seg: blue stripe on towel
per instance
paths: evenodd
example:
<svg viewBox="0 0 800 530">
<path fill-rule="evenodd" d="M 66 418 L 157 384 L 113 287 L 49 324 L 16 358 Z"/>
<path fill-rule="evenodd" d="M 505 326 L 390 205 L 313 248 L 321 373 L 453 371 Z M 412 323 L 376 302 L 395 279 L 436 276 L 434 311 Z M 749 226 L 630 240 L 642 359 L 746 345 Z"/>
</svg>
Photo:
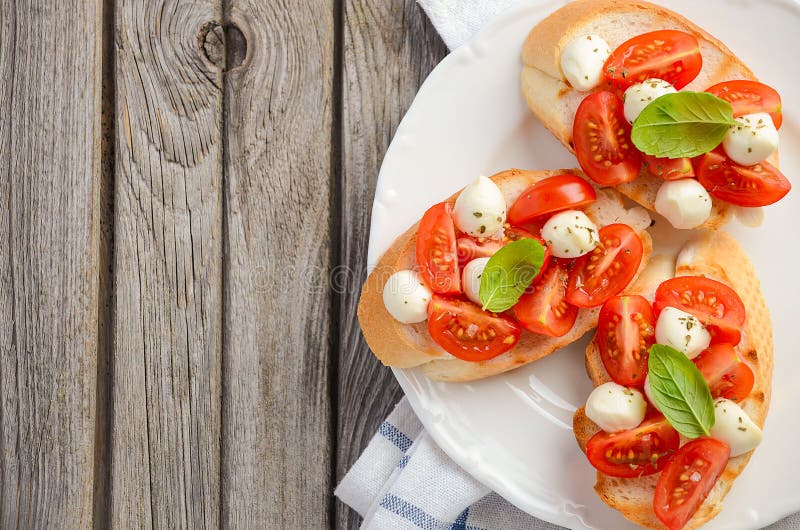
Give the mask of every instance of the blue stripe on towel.
<svg viewBox="0 0 800 530">
<path fill-rule="evenodd" d="M 453 524 L 450 530 L 469 530 L 466 524 L 467 522 L 469 511 L 469 507 L 461 513 Z"/>
<path fill-rule="evenodd" d="M 381 507 L 393 513 L 406 519 L 418 527 L 424 530 L 446 530 L 449 526 L 439 521 L 419 508 L 394 495 L 386 493 L 380 504 Z"/>
<path fill-rule="evenodd" d="M 384 421 L 380 426 L 378 432 L 390 441 L 403 452 L 406 452 L 412 445 L 413 441 L 409 438 L 396 427 L 390 423 Z"/>
<path fill-rule="evenodd" d="M 481 528 L 467 524 L 467 520 L 469 513 L 469 508 L 463 511 L 453 524 L 445 523 L 438 520 L 425 512 L 420 508 L 410 503 L 391 493 L 387 493 L 383 498 L 380 504 L 381 507 L 394 514 L 404 518 L 422 530 L 483 530 Z"/>
</svg>

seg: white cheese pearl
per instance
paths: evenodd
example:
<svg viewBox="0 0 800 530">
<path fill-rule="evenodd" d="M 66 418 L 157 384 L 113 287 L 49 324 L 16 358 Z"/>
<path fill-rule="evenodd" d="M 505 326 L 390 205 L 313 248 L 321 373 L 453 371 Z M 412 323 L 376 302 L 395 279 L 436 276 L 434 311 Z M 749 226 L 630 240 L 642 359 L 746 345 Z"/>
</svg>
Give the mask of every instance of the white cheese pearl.
<svg viewBox="0 0 800 530">
<path fill-rule="evenodd" d="M 752 166 L 768 158 L 779 145 L 779 135 L 770 115 L 766 113 L 756 113 L 754 114 L 744 115 L 735 119 L 737 124 L 732 126 L 723 140 L 723 148 L 730 159 L 743 166 Z"/>
<path fill-rule="evenodd" d="M 711 436 L 727 444 L 731 450 L 730 456 L 734 457 L 749 452 L 759 445 L 762 439 L 762 431 L 738 404 L 728 399 L 720 398 L 715 401 L 714 407 L 715 411 L 715 423 L 711 430 Z"/>
<path fill-rule="evenodd" d="M 712 208 L 712 200 L 706 189 L 695 178 L 685 178 L 679 180 L 663 182 L 658 191 L 654 205 L 657 212 L 665 217 L 676 229 L 690 229 L 701 225 L 709 218 Z"/>
<path fill-rule="evenodd" d="M 653 396 L 652 390 L 649 379 L 649 373 L 645 379 L 643 387 L 644 392 L 647 398 L 650 403 L 656 410 L 660 410 L 656 403 Z"/>
<path fill-rule="evenodd" d="M 469 261 L 464 267 L 462 273 L 462 286 L 465 294 L 474 304 L 482 305 L 479 295 L 481 279 L 482 274 L 490 258 L 488 257 L 481 257 Z"/>
<path fill-rule="evenodd" d="M 506 203 L 501 191 L 492 180 L 484 176 L 481 176 L 470 184 L 459 194 L 453 209 L 453 219 L 457 228 L 463 232 L 475 237 L 497 237 L 502 236 L 502 229 L 505 222 L 507 209 Z"/>
<path fill-rule="evenodd" d="M 623 99 L 624 103 L 624 115 L 628 122 L 633 123 L 646 106 L 659 97 L 671 93 L 678 92 L 669 82 L 657 78 L 653 78 L 631 86 L 625 91 Z"/>
<path fill-rule="evenodd" d="M 656 324 L 656 342 L 673 348 L 685 354 L 689 359 L 693 359 L 709 346 L 711 337 L 704 325 L 693 315 L 673 307 L 666 307 L 661 311 Z"/>
<path fill-rule="evenodd" d="M 647 404 L 641 393 L 637 390 L 626 387 L 613 382 L 608 382 L 597 387 L 593 390 L 588 399 L 585 408 L 586 415 L 602 429 L 607 432 L 611 433 L 635 428 L 644 420 Z"/>
<path fill-rule="evenodd" d="M 408 324 L 422 322 L 427 319 L 427 307 L 432 297 L 432 292 L 424 283 L 417 272 L 410 270 L 400 270 L 388 278 L 383 290 L 383 301 L 386 308 L 391 315 L 401 323 Z"/>
<path fill-rule="evenodd" d="M 546 242 L 553 256 L 561 258 L 573 258 L 581 256 L 593 250 L 599 243 L 597 226 L 582 212 L 577 210 L 568 210 L 554 215 L 544 225 L 541 232 L 542 237 Z"/>
<path fill-rule="evenodd" d="M 610 55 L 611 51 L 607 43 L 600 37 L 596 35 L 583 35 L 572 40 L 562 50 L 560 60 L 561 71 L 571 86 L 578 91 L 588 91 L 598 86 L 602 80 L 604 63 Z"/>
</svg>

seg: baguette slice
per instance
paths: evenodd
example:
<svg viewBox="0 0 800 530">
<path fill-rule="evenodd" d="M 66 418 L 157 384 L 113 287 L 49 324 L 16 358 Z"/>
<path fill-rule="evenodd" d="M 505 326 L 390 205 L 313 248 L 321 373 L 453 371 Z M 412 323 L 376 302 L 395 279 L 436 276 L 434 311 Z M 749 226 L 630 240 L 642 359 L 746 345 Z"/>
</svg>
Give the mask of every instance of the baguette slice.
<svg viewBox="0 0 800 530">
<path fill-rule="evenodd" d="M 581 309 L 572 330 L 564 336 L 556 338 L 524 332 L 518 344 L 509 351 L 493 359 L 482 362 L 466 362 L 451 356 L 432 340 L 427 329 L 427 322 L 410 325 L 399 323 L 386 311 L 382 296 L 384 286 L 388 278 L 397 271 L 405 269 L 416 269 L 415 250 L 418 222 L 399 237 L 381 258 L 363 286 L 358 308 L 358 317 L 363 333 L 370 348 L 385 365 L 406 368 L 424 365 L 425 374 L 432 379 L 451 381 L 471 381 L 508 371 L 543 357 L 576 340 L 596 326 L 599 308 Z M 645 230 L 652 223 L 647 211 L 640 207 L 625 208 L 623 196 L 611 189 L 597 189 L 598 200 L 583 211 L 600 227 L 617 222 L 625 223 L 637 230 L 644 244 L 643 269 L 652 248 L 652 241 Z M 538 181 L 554 175 L 567 173 L 585 177 L 579 170 L 569 169 L 563 170 L 533 171 L 511 169 L 499 173 L 491 177 L 503 194 L 507 204 L 511 205 L 526 188 Z M 447 199 L 453 205 L 458 193 Z"/>
<path fill-rule="evenodd" d="M 597 34 L 607 41 L 612 50 L 630 38 L 648 32 L 664 29 L 676 29 L 692 34 L 698 39 L 703 60 L 702 71 L 684 90 L 701 91 L 722 81 L 737 79 L 757 80 L 752 71 L 745 65 L 721 42 L 682 16 L 658 5 L 631 0 L 578 0 L 569 3 L 546 18 L 531 30 L 523 46 L 521 82 L 522 93 L 530 109 L 555 136 L 573 153 L 572 133 L 575 113 L 580 103 L 588 93 L 573 90 L 560 71 L 560 58 L 563 47 L 575 38 L 589 34 Z M 652 211 L 658 190 L 663 181 L 643 171 L 637 179 L 616 187 L 620 192 Z M 714 199 L 711 215 L 703 226 L 710 229 L 719 228 L 728 222 L 735 209 L 728 203 Z M 777 151 L 769 160 L 777 167 Z"/>
<path fill-rule="evenodd" d="M 702 231 L 685 245 L 677 259 L 677 266 L 671 259 L 660 256 L 654 258 L 636 282 L 632 290 L 652 300 L 658 284 L 671 276 L 692 275 L 706 276 L 726 283 L 739 294 L 747 310 L 742 341 L 737 347 L 740 357 L 754 370 L 755 382 L 751 394 L 740 404 L 757 425 L 763 427 L 769 407 L 773 366 L 773 344 L 771 319 L 754 268 L 747 255 L 732 236 L 723 231 Z M 602 500 L 632 521 L 643 526 L 656 529 L 666 528 L 653 513 L 653 497 L 659 474 L 630 479 L 611 477 L 598 472 L 595 489 Z M 751 456 L 752 452 L 731 459 L 726 468 L 707 498 L 687 525 L 686 529 L 698 528 L 718 514 L 722 507 L 722 503 L 733 482 L 744 469 Z M 586 369 L 595 386 L 611 380 L 603 365 L 596 342 L 593 340 L 586 349 Z M 574 415 L 574 432 L 579 445 L 584 452 L 587 440 L 601 429 L 585 415 L 582 407 Z"/>
</svg>

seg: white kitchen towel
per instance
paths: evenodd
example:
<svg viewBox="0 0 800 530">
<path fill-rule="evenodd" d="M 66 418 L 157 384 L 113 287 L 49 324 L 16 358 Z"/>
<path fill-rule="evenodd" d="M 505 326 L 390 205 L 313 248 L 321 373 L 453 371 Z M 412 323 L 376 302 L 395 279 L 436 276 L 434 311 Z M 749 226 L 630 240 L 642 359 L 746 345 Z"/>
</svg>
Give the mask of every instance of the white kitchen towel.
<svg viewBox="0 0 800 530">
<path fill-rule="evenodd" d="M 336 489 L 335 495 L 358 512 L 364 519 L 361 528 L 367 530 L 553 530 L 560 528 L 532 517 L 519 510 L 478 482 L 447 457 L 424 430 L 407 401 L 403 399 L 381 425 L 366 449 Z"/>
<path fill-rule="evenodd" d="M 418 4 L 422 7 L 447 46 L 451 51 L 466 42 L 487 22 L 519 0 L 417 0 Z"/>
</svg>

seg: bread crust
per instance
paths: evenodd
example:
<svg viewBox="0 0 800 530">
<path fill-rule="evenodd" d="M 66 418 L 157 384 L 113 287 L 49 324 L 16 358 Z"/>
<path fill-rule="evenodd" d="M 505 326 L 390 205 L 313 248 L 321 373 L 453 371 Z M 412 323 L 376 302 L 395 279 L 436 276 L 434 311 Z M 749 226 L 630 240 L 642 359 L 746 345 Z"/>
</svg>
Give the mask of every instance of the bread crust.
<svg viewBox="0 0 800 530">
<path fill-rule="evenodd" d="M 676 276 L 691 275 L 706 276 L 728 284 L 740 295 L 746 309 L 746 316 L 741 343 L 736 348 L 742 360 L 750 366 L 755 376 L 753 391 L 740 404 L 757 425 L 763 428 L 770 402 L 773 365 L 773 343 L 771 319 L 752 262 L 736 240 L 724 231 L 701 231 L 686 245 L 678 257 L 675 272 Z M 662 529 L 666 528 L 653 513 L 652 501 L 658 475 L 631 479 L 611 477 L 598 472 L 595 489 L 602 500 L 632 521 L 649 528 Z M 722 508 L 722 503 L 733 482 L 745 468 L 751 456 L 751 452 L 731 459 L 712 491 L 685 528 L 690 529 L 699 527 L 717 515 Z M 596 341 L 592 340 L 586 351 L 587 372 L 595 386 L 611 380 L 602 363 Z M 587 440 L 601 429 L 585 415 L 582 407 L 575 414 L 573 427 L 579 445 L 584 452 Z M 653 274 L 646 285 L 639 283 L 633 287 L 651 298 L 662 276 Z M 649 275 L 647 269 L 639 277 L 643 279 Z"/>
<path fill-rule="evenodd" d="M 364 336 L 370 348 L 383 364 L 400 368 L 408 368 L 424 365 L 424 374 L 433 379 L 456 382 L 476 380 L 508 371 L 543 357 L 573 342 L 595 327 L 599 309 L 581 309 L 573 329 L 566 336 L 555 338 L 524 332 L 518 344 L 509 351 L 491 360 L 477 363 L 462 361 L 449 355 L 429 337 L 426 322 L 412 325 L 400 324 L 388 313 L 383 302 L 383 288 L 389 277 L 399 270 L 416 268 L 415 257 L 416 234 L 420 223 L 416 223 L 397 239 L 390 248 L 380 259 L 363 286 L 357 313 Z M 567 173 L 586 178 L 581 171 L 572 169 L 533 171 L 529 170 L 510 169 L 489 177 L 500 187 L 509 205 L 526 188 L 538 181 L 554 175 Z M 626 213 L 622 196 L 612 190 L 603 190 L 598 195 L 598 202 Z M 652 240 L 643 229 L 639 233 L 644 245 L 643 267 L 652 248 Z M 446 200 L 453 205 L 458 192 Z M 649 226 L 649 217 L 642 211 L 641 215 L 646 218 L 645 226 Z M 593 216 L 587 208 L 587 215 Z"/>
<path fill-rule="evenodd" d="M 557 10 L 534 27 L 526 38 L 522 50 L 521 91 L 530 109 L 561 143 L 574 154 L 572 131 L 575 112 L 579 103 L 587 93 L 581 93 L 573 89 L 562 74 L 560 67 L 561 49 L 574 38 L 590 32 L 598 34 L 606 39 L 612 50 L 629 38 L 643 33 L 660 29 L 677 29 L 694 35 L 698 40 L 704 60 L 703 69 L 697 79 L 688 85 L 686 89 L 701 91 L 719 82 L 735 79 L 758 80 L 752 71 L 723 43 L 684 17 L 663 7 L 646 2 L 623 0 L 576 0 Z M 616 187 L 620 192 L 650 210 L 655 212 L 654 201 L 661 180 L 643 171 L 636 180 Z M 716 229 L 726 224 L 733 215 L 733 207 L 724 201 L 712 199 L 712 213 L 702 227 Z M 606 38 L 603 32 L 603 21 L 607 18 L 626 21 L 625 32 L 626 38 Z M 777 152 L 769 159 L 777 168 Z"/>
</svg>

